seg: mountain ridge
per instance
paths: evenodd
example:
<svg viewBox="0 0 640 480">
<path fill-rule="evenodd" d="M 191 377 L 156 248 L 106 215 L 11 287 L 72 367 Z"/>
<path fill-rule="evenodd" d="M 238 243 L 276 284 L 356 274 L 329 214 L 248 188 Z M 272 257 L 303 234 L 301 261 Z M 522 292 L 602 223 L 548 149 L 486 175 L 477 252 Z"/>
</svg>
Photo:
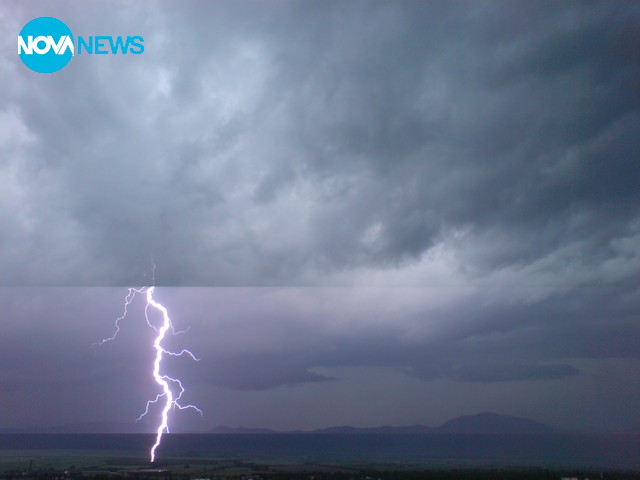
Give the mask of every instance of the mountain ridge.
<svg viewBox="0 0 640 480">
<path fill-rule="evenodd" d="M 477 414 L 455 417 L 437 427 L 431 427 L 423 425 L 401 426 L 357 427 L 344 425 L 311 430 L 281 431 L 266 429 L 255 429 L 239 427 L 218 426 L 206 432 L 213 434 L 235 434 L 252 433 L 259 434 L 263 433 L 272 434 L 402 434 L 543 434 L 560 433 L 564 431 L 556 427 L 525 418 L 498 414 L 491 412 L 482 412 Z"/>
<path fill-rule="evenodd" d="M 559 428 L 522 417 L 508 416 L 490 412 L 483 412 L 473 415 L 459 416 L 451 419 L 437 427 L 431 427 L 423 425 L 399 426 L 357 427 L 346 425 L 309 430 L 281 431 L 264 428 L 218 426 L 207 431 L 193 433 L 216 434 L 269 434 L 356 435 L 382 434 L 387 435 L 416 434 L 538 434 L 564 433 Z M 154 433 L 154 429 L 142 425 L 112 422 L 86 422 L 49 427 L 9 428 L 0 428 L 0 434 L 133 434 Z"/>
</svg>

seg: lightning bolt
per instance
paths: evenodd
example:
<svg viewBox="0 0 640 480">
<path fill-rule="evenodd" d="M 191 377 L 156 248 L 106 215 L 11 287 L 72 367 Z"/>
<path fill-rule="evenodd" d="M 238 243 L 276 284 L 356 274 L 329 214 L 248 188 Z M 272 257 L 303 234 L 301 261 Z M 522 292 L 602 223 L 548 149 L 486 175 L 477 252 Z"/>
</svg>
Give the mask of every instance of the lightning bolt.
<svg viewBox="0 0 640 480">
<path fill-rule="evenodd" d="M 122 315 L 116 319 L 115 324 L 116 329 L 112 336 L 95 343 L 94 346 L 99 346 L 116 338 L 120 330 L 120 322 L 128 315 L 128 308 L 137 294 L 146 294 L 145 317 L 147 324 L 156 331 L 157 335 L 153 343 L 156 354 L 153 364 L 152 376 L 163 392 L 157 394 L 156 398 L 147 402 L 145 410 L 136 421 L 140 420 L 149 413 L 150 405 L 158 403 L 161 399 L 165 402 L 161 412 L 161 421 L 156 430 L 156 440 L 150 450 L 150 462 L 155 462 L 156 450 L 160 444 L 164 433 L 169 433 L 169 411 L 177 409 L 182 410 L 193 409 L 202 415 L 203 413 L 196 405 L 183 405 L 179 402 L 185 390 L 180 380 L 160 373 L 162 360 L 164 355 L 177 356 L 187 355 L 195 361 L 200 361 L 190 350 L 186 349 L 176 352 L 165 349 L 161 344 L 169 331 L 173 336 L 185 332 L 189 329 L 182 331 L 175 331 L 167 309 L 153 298 L 155 286 L 138 288 L 129 288 L 127 294 Z M 163 320 L 159 326 L 154 325 L 149 318 L 149 311 L 150 307 L 160 312 Z"/>
</svg>

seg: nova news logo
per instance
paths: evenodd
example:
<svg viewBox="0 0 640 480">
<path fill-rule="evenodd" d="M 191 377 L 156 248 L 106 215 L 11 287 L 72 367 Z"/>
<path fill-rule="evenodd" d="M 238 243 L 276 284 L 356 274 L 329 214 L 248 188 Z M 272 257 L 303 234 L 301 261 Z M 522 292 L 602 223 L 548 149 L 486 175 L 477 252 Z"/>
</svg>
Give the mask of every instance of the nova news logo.
<svg viewBox="0 0 640 480">
<path fill-rule="evenodd" d="M 75 40 L 71 31 L 64 22 L 52 17 L 38 17 L 25 24 L 18 36 L 18 54 L 25 65 L 32 70 L 39 73 L 51 73 L 61 70 L 77 54 L 140 54 L 144 52 L 144 38 L 140 36 L 78 36 Z"/>
</svg>

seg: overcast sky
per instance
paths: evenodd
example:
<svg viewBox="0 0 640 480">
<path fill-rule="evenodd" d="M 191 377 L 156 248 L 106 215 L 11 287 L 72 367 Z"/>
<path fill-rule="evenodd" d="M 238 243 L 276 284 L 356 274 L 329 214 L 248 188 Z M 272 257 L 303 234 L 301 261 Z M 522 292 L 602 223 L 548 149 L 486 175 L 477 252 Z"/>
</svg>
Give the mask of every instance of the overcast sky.
<svg viewBox="0 0 640 480">
<path fill-rule="evenodd" d="M 640 82 L 640 6 L 632 2 L 409 2 L 355 1 L 85 2 L 24 2 L 0 0 L 0 252 L 0 427 L 44 425 L 102 420 L 130 422 L 156 393 L 150 373 L 152 331 L 144 321 L 142 297 L 137 299 L 118 339 L 95 349 L 90 344 L 112 334 L 129 286 L 151 284 L 151 260 L 156 264 L 157 297 L 167 303 L 177 327 L 191 330 L 169 340 L 177 348 L 192 347 L 202 361 L 174 360 L 165 368 L 184 377 L 189 397 L 206 411 L 203 419 L 186 412 L 175 418 L 176 429 L 200 430 L 222 424 L 294 429 L 336 425 L 437 424 L 457 415 L 488 411 L 523 416 L 569 428 L 640 429 Z M 16 36 L 25 23 L 37 16 L 53 16 L 65 22 L 75 35 L 143 35 L 145 50 L 142 55 L 76 55 L 62 71 L 44 76 L 27 69 L 16 54 Z"/>
</svg>

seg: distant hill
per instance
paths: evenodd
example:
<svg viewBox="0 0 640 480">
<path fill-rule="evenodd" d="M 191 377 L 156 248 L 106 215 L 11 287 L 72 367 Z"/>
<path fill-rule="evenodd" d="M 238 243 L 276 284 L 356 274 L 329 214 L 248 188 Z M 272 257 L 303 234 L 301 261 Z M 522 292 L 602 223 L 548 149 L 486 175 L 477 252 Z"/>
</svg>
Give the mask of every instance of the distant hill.
<svg viewBox="0 0 640 480">
<path fill-rule="evenodd" d="M 414 425 L 416 426 L 397 427 L 387 426 L 367 428 L 361 428 L 348 426 L 328 427 L 330 428 L 319 429 L 308 432 L 301 432 L 301 433 L 324 434 L 423 434 L 434 433 L 435 429 L 420 425 Z"/>
<path fill-rule="evenodd" d="M 448 434 L 533 434 L 558 433 L 559 429 L 528 419 L 501 415 L 493 413 L 481 413 L 476 415 L 457 417 L 436 428 L 419 425 L 403 427 L 392 427 L 388 426 L 369 428 L 360 428 L 348 426 L 340 426 L 315 430 L 306 433 L 321 434 Z"/>
<path fill-rule="evenodd" d="M 0 428 L 0 434 L 10 434 L 21 433 L 21 429 L 13 428 Z"/>
<path fill-rule="evenodd" d="M 418 426 L 396 427 L 387 426 L 367 428 L 361 428 L 349 426 L 338 426 L 312 430 L 308 431 L 302 430 L 282 432 L 269 429 L 219 426 L 208 431 L 208 433 L 217 434 L 418 434 L 433 433 L 434 429 L 425 426 L 417 425 Z"/>
<path fill-rule="evenodd" d="M 282 433 L 273 430 L 260 428 L 231 427 L 225 426 L 218 426 L 206 432 L 213 434 L 273 434 Z"/>
<path fill-rule="evenodd" d="M 362 428 L 350 426 L 339 426 L 306 431 L 279 432 L 272 429 L 218 426 L 205 433 L 216 434 L 332 434 L 338 435 L 345 434 L 387 434 L 391 435 L 412 434 L 545 434 L 562 432 L 557 428 L 528 419 L 485 412 L 474 415 L 457 417 L 436 428 L 420 425 L 396 427 L 392 426 L 386 426 L 367 428 Z M 44 428 L 6 428 L 0 429 L 0 434 L 24 433 L 77 434 L 114 434 L 153 433 L 152 429 L 143 425 L 108 422 L 91 422 Z"/>
<path fill-rule="evenodd" d="M 532 420 L 518 417 L 508 416 L 485 412 L 474 415 L 457 417 L 443 424 L 435 430 L 437 433 L 456 434 L 540 434 L 559 433 L 558 429 Z"/>
<path fill-rule="evenodd" d="M 557 433 L 561 431 L 550 426 L 528 419 L 485 412 L 474 415 L 457 417 L 435 428 L 421 425 L 399 427 L 387 426 L 364 428 L 349 426 L 339 426 L 305 431 L 281 432 L 268 429 L 219 426 L 209 431 L 209 433 L 222 434 L 330 434 L 338 435 L 348 434 L 542 434 Z"/>
</svg>

